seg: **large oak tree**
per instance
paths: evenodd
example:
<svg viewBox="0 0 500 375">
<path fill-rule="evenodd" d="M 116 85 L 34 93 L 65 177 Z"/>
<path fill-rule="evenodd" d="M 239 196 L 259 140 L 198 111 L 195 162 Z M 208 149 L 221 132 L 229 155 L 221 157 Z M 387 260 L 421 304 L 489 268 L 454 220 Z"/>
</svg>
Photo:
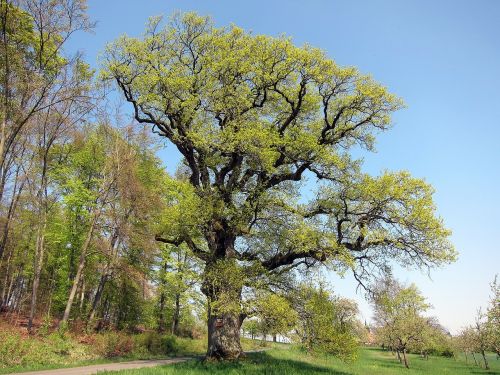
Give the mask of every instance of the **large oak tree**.
<svg viewBox="0 0 500 375">
<path fill-rule="evenodd" d="M 435 213 L 430 186 L 404 172 L 386 172 L 377 178 L 361 173 L 360 164 L 349 155 L 353 146 L 373 150 L 374 134 L 389 127 L 391 113 L 402 106 L 402 102 L 379 84 L 351 67 L 340 67 L 321 50 L 308 46 L 296 47 L 289 38 L 250 34 L 237 27 L 216 28 L 209 18 L 189 13 L 175 16 L 163 27 L 161 18 L 152 18 L 142 38 L 123 36 L 108 47 L 103 57 L 104 77 L 115 81 L 133 110 L 135 119 L 172 143 L 183 156 L 185 180 L 179 179 L 179 193 L 173 201 L 175 208 L 158 240 L 178 245 L 184 243 L 205 264 L 203 289 L 208 301 L 208 357 L 235 358 L 241 354 L 239 328 L 246 315 L 244 297 L 250 287 L 262 287 L 297 268 L 326 263 L 340 270 L 351 270 L 362 284 L 371 273 L 389 266 L 392 259 L 409 266 L 437 265 L 454 260 L 455 253 L 448 240 L 449 232 Z M 300 194 L 306 178 L 318 182 L 316 194 L 307 204 L 303 202 L 312 194 Z"/>
</svg>

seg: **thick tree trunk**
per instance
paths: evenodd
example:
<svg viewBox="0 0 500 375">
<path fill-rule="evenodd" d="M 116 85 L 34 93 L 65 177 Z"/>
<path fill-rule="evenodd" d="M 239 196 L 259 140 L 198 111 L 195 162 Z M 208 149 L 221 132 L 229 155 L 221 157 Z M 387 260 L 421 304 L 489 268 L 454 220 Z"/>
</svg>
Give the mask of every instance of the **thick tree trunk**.
<svg viewBox="0 0 500 375">
<path fill-rule="evenodd" d="M 242 314 L 239 310 L 241 303 L 242 284 L 238 285 L 239 280 L 235 280 L 232 274 L 238 267 L 235 257 L 235 237 L 230 235 L 230 231 L 226 222 L 214 222 L 213 232 L 209 232 L 206 237 L 211 251 L 215 258 L 206 264 L 204 279 L 202 289 L 208 301 L 208 315 L 207 319 L 208 329 L 208 340 L 207 359 L 238 359 L 242 354 L 242 348 L 240 342 L 240 329 L 246 315 Z M 228 301 L 231 306 L 227 306 Z"/>
<path fill-rule="evenodd" d="M 215 359 L 236 359 L 240 357 L 242 353 L 242 348 L 240 342 L 240 330 L 242 321 L 239 314 L 232 314 L 228 313 L 219 315 L 213 315 L 209 313 L 208 322 L 208 344 L 207 357 Z"/>
</svg>

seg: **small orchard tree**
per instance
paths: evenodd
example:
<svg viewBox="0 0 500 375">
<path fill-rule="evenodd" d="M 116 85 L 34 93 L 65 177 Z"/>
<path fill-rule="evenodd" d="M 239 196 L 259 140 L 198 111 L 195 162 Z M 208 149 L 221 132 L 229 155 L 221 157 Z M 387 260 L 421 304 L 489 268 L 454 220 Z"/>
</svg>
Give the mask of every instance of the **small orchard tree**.
<svg viewBox="0 0 500 375">
<path fill-rule="evenodd" d="M 242 327 L 243 331 L 249 335 L 253 341 L 258 334 L 260 330 L 260 325 L 258 320 L 256 319 L 248 319 L 243 323 Z"/>
<path fill-rule="evenodd" d="M 500 284 L 498 281 L 498 276 L 495 276 L 495 278 L 491 285 L 491 298 L 490 303 L 487 309 L 487 317 L 486 328 L 488 332 L 488 336 L 489 344 L 490 348 L 497 354 L 497 358 L 500 358 Z"/>
<path fill-rule="evenodd" d="M 376 323 L 380 330 L 382 342 L 387 343 L 392 349 L 396 351 L 399 360 L 404 363 L 405 367 L 410 368 L 406 354 L 412 345 L 417 345 L 424 340 L 427 323 L 426 319 L 422 315 L 429 307 L 415 285 L 405 287 L 393 280 L 389 283 L 382 283 L 377 286 L 378 287 L 372 299 L 375 314 L 374 318 Z"/>
<path fill-rule="evenodd" d="M 468 353 L 472 356 L 474 361 L 477 366 L 478 364 L 477 360 L 474 353 L 478 351 L 477 337 L 476 333 L 473 327 L 469 326 L 461 330 L 460 334 L 456 337 L 456 343 L 459 348 L 465 354 L 466 363 L 468 363 Z"/>
<path fill-rule="evenodd" d="M 356 145 L 372 151 L 376 132 L 390 128 L 392 112 L 402 107 L 402 101 L 388 92 L 386 88 L 351 67 L 341 68 L 322 51 L 309 46 L 297 47 L 286 37 L 276 38 L 248 33 L 236 26 L 217 28 L 209 18 L 188 13 L 176 16 L 163 27 L 161 18 L 152 17 L 142 38 L 121 37 L 107 48 L 102 61 L 104 78 L 114 81 L 133 110 L 135 119 L 169 141 L 184 158 L 179 186 L 184 210 L 180 221 L 164 228 L 158 237 L 175 245 L 183 243 L 204 263 L 202 290 L 208 301 L 208 356 L 215 358 L 236 358 L 241 354 L 240 327 L 247 313 L 242 299 L 247 289 L 271 285 L 264 280 L 286 275 L 296 268 L 328 263 L 340 270 L 350 269 L 361 283 L 379 267 L 386 268 L 389 260 L 416 267 L 438 265 L 452 261 L 456 254 L 447 239 L 450 233 L 436 216 L 431 187 L 422 180 L 413 178 L 406 172 L 385 172 L 378 178 L 361 173 L 360 162 L 350 157 L 349 150 Z M 300 188 L 306 176 L 322 182 L 308 205 L 301 198 Z"/>
<path fill-rule="evenodd" d="M 330 292 L 321 286 L 317 287 L 303 284 L 297 288 L 297 291 L 291 294 L 294 307 L 298 314 L 297 331 L 302 343 L 309 352 L 316 352 L 332 354 L 337 356 L 345 360 L 351 360 L 355 358 L 357 354 L 358 340 L 358 322 L 357 318 L 358 310 L 357 306 L 354 301 L 349 300 L 335 296 Z"/>
<path fill-rule="evenodd" d="M 259 321 L 260 330 L 263 335 L 263 339 L 265 343 L 267 334 L 273 335 L 273 341 L 276 341 L 276 336 L 279 334 L 285 335 L 293 329 L 297 322 L 297 314 L 293 309 L 288 300 L 284 297 L 277 294 L 269 293 L 265 293 L 259 296 L 254 303 L 255 305 L 255 315 L 258 317 Z"/>
<path fill-rule="evenodd" d="M 453 350 L 451 340 L 451 335 L 441 326 L 436 318 L 427 318 L 422 328 L 419 339 L 418 341 L 414 341 L 409 347 L 410 351 L 413 352 L 420 353 L 427 360 L 430 353 L 438 355 L 447 356 L 453 356 Z"/>
<path fill-rule="evenodd" d="M 489 349 L 490 339 L 491 339 L 490 334 L 489 328 L 487 323 L 485 314 L 480 308 L 477 313 L 473 328 L 475 336 L 476 347 L 476 351 L 480 353 L 483 359 L 485 369 L 489 370 L 489 366 L 486 355 L 486 351 Z"/>
</svg>

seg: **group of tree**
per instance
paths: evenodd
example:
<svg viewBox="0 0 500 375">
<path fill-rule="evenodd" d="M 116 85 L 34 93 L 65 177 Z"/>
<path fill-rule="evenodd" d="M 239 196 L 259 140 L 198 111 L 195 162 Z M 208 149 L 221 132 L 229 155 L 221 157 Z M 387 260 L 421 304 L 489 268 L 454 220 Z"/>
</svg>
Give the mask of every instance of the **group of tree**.
<svg viewBox="0 0 500 375">
<path fill-rule="evenodd" d="M 434 317 L 425 317 L 424 313 L 431 307 L 414 284 L 405 286 L 390 276 L 388 276 L 379 280 L 373 289 L 371 297 L 374 313 L 374 327 L 376 342 L 384 348 L 393 352 L 404 366 L 409 368 L 408 353 L 412 352 L 420 354 L 427 359 L 429 354 L 433 354 L 449 356 L 453 356 L 451 337 L 450 333 L 445 330 Z"/>
<path fill-rule="evenodd" d="M 91 30 L 93 24 L 87 19 L 85 2 L 80 0 L 49 0 L 2 1 L 0 10 L 1 54 L 1 70 L 0 195 L 0 311 L 8 311 L 27 318 L 27 329 L 33 333 L 36 319 L 56 317 L 63 327 L 70 321 L 82 321 L 90 329 L 101 329 L 105 327 L 128 328 L 153 319 L 163 331 L 168 314 L 169 331 L 180 333 L 180 312 L 191 302 L 187 296 L 195 278 L 192 274 L 195 264 L 183 248 L 164 245 L 154 241 L 163 213 L 172 197 L 168 194 L 169 178 L 155 152 L 157 146 L 147 131 L 122 120 L 103 104 L 102 92 L 93 72 L 80 54 L 70 55 L 65 51 L 66 41 L 76 32 Z M 184 319 L 193 318 L 190 312 Z"/>
<path fill-rule="evenodd" d="M 347 361 L 355 359 L 358 347 L 366 340 L 366 329 L 359 319 L 357 304 L 353 301 L 336 295 L 327 289 L 323 282 L 317 285 L 309 280 L 307 283 L 301 282 L 285 293 L 267 293 L 254 302 L 255 308 L 251 318 L 243 326 L 243 332 L 247 334 L 252 338 L 261 337 L 264 343 L 267 339 L 268 335 L 272 335 L 275 342 L 277 334 L 283 336 L 287 341 L 300 343 L 303 349 L 310 353 L 320 353 L 334 355 Z"/>
<path fill-rule="evenodd" d="M 397 262 L 408 267 L 430 267 L 454 261 L 455 252 L 448 239 L 450 233 L 436 214 L 430 185 L 406 172 L 383 172 L 379 177 L 362 173 L 361 162 L 350 154 L 355 146 L 373 151 L 376 132 L 390 128 L 392 112 L 402 107 L 402 101 L 369 77 L 350 67 L 340 67 L 318 48 L 295 46 L 289 38 L 254 35 L 235 26 L 217 28 L 209 18 L 190 13 L 176 15 L 165 24 L 160 16 L 151 19 L 142 38 L 122 37 L 108 46 L 102 58 L 102 71 L 98 79 L 79 53 L 71 57 L 63 47 L 72 34 L 92 29 L 84 0 L 1 0 L 0 31 L 1 35 L 0 224 L 0 284 L 2 309 L 28 314 L 28 329 L 32 331 L 35 318 L 43 316 L 58 317 L 61 326 L 84 320 L 89 329 L 153 327 L 181 334 L 183 321 L 205 320 L 208 334 L 207 357 L 236 359 L 241 355 L 240 328 L 246 317 L 260 314 L 266 333 L 276 334 L 292 327 L 294 322 L 280 317 L 281 312 L 294 310 L 296 332 L 309 350 L 320 348 L 339 354 L 351 352 L 354 306 L 322 289 L 298 286 L 303 272 L 324 265 L 339 273 L 351 272 L 365 288 L 372 277 Z M 400 320 L 387 306 L 387 320 L 399 325 L 406 321 L 414 327 L 422 325 L 419 313 L 426 308 L 415 290 L 400 288 L 398 298 L 407 311 Z M 134 121 L 131 125 L 110 113 L 100 88 L 113 84 L 132 110 Z M 163 140 L 183 157 L 175 176 L 168 176 L 155 154 L 156 141 Z M 404 354 L 415 340 L 404 333 L 396 352 Z M 314 194 L 303 195 L 304 180 L 316 181 Z"/>
<path fill-rule="evenodd" d="M 491 285 L 491 300 L 485 313 L 479 309 L 474 323 L 466 327 L 457 335 L 453 336 L 444 328 L 440 324 L 437 319 L 425 315 L 430 306 L 414 284 L 407 286 L 403 285 L 390 276 L 378 280 L 372 291 L 371 299 L 374 310 L 374 328 L 376 343 L 395 354 L 401 363 L 409 368 L 407 353 L 419 353 L 426 359 L 429 354 L 458 357 L 462 352 L 467 363 L 471 356 L 476 365 L 483 365 L 485 369 L 489 369 L 487 357 L 487 352 L 494 352 L 500 359 L 500 289 L 496 276 Z M 478 362 L 476 354 L 482 358 Z"/>
<path fill-rule="evenodd" d="M 496 276 L 491 285 L 491 299 L 486 311 L 478 310 L 475 321 L 472 325 L 465 327 L 455 339 L 455 345 L 457 350 L 464 353 L 467 363 L 470 355 L 473 358 L 475 365 L 479 365 L 476 354 L 480 355 L 485 369 L 489 369 L 489 366 L 486 354 L 487 351 L 495 352 L 498 360 L 500 357 L 500 286 Z"/>
</svg>

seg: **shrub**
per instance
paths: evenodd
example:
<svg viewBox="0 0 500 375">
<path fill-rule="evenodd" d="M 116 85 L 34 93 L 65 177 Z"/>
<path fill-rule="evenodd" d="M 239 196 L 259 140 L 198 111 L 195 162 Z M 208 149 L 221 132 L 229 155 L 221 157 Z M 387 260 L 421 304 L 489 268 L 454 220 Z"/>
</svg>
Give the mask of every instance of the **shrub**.
<svg viewBox="0 0 500 375">
<path fill-rule="evenodd" d="M 134 343 L 133 339 L 129 336 L 125 334 L 117 332 L 109 332 L 101 334 L 95 336 L 95 351 L 100 355 L 106 358 L 111 358 L 120 356 L 124 356 L 130 353 L 134 350 Z"/>
<path fill-rule="evenodd" d="M 162 345 L 163 353 L 166 354 L 172 354 L 174 355 L 178 353 L 180 348 L 179 349 L 179 345 L 175 336 L 163 336 L 161 342 L 162 340 Z"/>
<path fill-rule="evenodd" d="M 42 339 L 35 337 L 24 338 L 19 333 L 9 332 L 0 332 L 0 368 L 31 365 L 55 365 L 72 363 L 76 361 L 92 359 L 96 357 L 90 351 L 89 347 L 78 343 L 70 337 L 61 337 L 57 332 L 53 333 Z"/>
<path fill-rule="evenodd" d="M 29 347 L 19 334 L 5 332 L 0 334 L 0 342 L 2 343 L 0 346 L 0 365 L 4 367 L 14 366 L 22 364 L 25 354 L 29 351 Z"/>
<path fill-rule="evenodd" d="M 175 336 L 166 335 L 162 335 L 154 332 L 147 332 L 135 336 L 136 351 L 146 352 L 150 354 L 161 354 L 166 355 L 171 354 L 177 354 L 179 351 L 179 345 Z"/>
</svg>

